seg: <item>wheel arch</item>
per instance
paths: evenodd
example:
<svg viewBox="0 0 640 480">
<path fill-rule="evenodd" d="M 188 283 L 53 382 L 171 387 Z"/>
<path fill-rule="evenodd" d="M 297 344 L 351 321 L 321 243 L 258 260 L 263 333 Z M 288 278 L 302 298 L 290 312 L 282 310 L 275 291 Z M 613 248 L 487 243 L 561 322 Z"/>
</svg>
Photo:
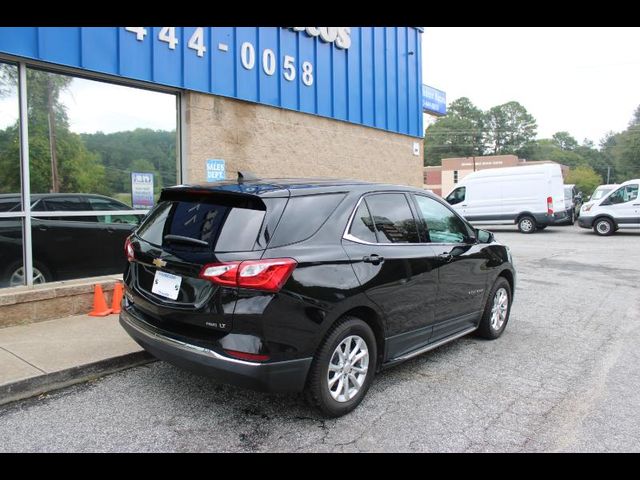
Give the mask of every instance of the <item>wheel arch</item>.
<svg viewBox="0 0 640 480">
<path fill-rule="evenodd" d="M 595 224 L 600 220 L 604 218 L 611 221 L 613 225 L 617 230 L 618 226 L 618 225 L 614 217 L 609 214 L 605 213 L 600 213 L 594 217 L 593 224 L 592 222 L 592 227 L 595 227 Z"/>
</svg>

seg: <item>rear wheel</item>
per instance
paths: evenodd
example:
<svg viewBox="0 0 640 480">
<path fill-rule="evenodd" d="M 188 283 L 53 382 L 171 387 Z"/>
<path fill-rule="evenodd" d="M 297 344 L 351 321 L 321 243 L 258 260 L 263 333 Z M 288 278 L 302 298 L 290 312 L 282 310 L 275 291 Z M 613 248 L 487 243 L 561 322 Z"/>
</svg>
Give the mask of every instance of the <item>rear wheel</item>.
<svg viewBox="0 0 640 480">
<path fill-rule="evenodd" d="M 512 297 L 511 287 L 508 281 L 503 277 L 498 277 L 489 295 L 482 318 L 476 333 L 479 336 L 486 339 L 495 339 L 501 336 L 505 329 L 509 319 Z"/>
<path fill-rule="evenodd" d="M 535 232 L 536 228 L 536 223 L 534 218 L 528 215 L 526 215 L 521 217 L 518 221 L 518 230 L 522 233 L 528 234 Z"/>
<path fill-rule="evenodd" d="M 601 236 L 607 236 L 613 234 L 616 229 L 615 228 L 612 221 L 606 218 L 599 218 L 594 224 L 593 228 L 595 233 Z"/>
<path fill-rule="evenodd" d="M 328 335 L 315 356 L 311 366 L 305 390 L 305 396 L 309 404 L 318 409 L 327 417 L 336 417 L 344 415 L 357 407 L 367 393 L 376 370 L 377 350 L 375 337 L 370 327 L 363 321 L 355 317 L 348 316 L 343 319 Z"/>
</svg>

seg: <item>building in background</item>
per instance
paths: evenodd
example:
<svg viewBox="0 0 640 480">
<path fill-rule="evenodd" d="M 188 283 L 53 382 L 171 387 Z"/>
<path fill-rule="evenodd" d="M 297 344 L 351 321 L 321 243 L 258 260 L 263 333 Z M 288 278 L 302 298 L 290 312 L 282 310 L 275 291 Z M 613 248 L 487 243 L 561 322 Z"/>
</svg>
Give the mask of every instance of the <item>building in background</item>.
<svg viewBox="0 0 640 480">
<path fill-rule="evenodd" d="M 111 255 L 99 250 L 77 252 L 71 263 L 86 254 L 85 270 L 54 271 L 39 246 L 61 240 L 53 228 L 32 238 L 37 212 L 31 210 L 30 193 L 101 194 L 132 206 L 132 179 L 146 174 L 157 197 L 160 187 L 182 183 L 205 183 L 236 177 L 237 170 L 249 171 L 261 177 L 340 177 L 418 186 L 423 184 L 422 29 L 414 27 L 0 27 L 0 167 L 0 193 L 17 198 L 10 211 L 0 211 L 0 217 L 8 232 L 0 249 L 12 249 L 11 266 L 0 272 L 13 285 L 113 273 L 98 261 Z M 96 226 L 147 212 L 122 208 L 107 215 L 92 213 L 101 209 L 68 198 L 62 207 L 45 212 L 48 217 L 91 222 Z M 94 113 L 95 127 L 74 124 L 74 110 Z M 109 107 L 121 103 L 126 110 L 114 119 Z M 167 126 L 159 133 L 158 120 Z"/>
<path fill-rule="evenodd" d="M 498 155 L 494 156 L 486 156 L 466 157 L 446 158 L 442 159 L 441 166 L 430 166 L 424 167 L 424 182 L 423 187 L 441 196 L 446 196 L 455 186 L 460 181 L 467 175 L 475 171 L 480 170 L 547 163 L 557 163 L 550 161 L 528 161 L 525 159 L 520 159 L 515 155 Z M 564 177 L 568 173 L 569 167 L 560 164 Z"/>
</svg>

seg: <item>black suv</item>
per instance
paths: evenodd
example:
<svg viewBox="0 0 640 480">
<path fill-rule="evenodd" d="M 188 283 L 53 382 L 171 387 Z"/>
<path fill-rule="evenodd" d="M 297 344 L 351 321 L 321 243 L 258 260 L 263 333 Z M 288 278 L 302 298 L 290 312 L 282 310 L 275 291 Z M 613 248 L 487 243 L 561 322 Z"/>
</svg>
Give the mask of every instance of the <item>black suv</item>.
<svg viewBox="0 0 640 480">
<path fill-rule="evenodd" d="M 120 323 L 137 342 L 154 355 L 175 365 L 213 376 L 222 382 L 269 391 L 304 391 L 308 400 L 327 416 L 339 416 L 355 408 L 364 397 L 376 372 L 475 331 L 484 338 L 498 338 L 506 327 L 513 297 L 515 274 L 508 248 L 496 242 L 491 233 L 474 229 L 439 198 L 423 190 L 408 187 L 339 180 L 282 180 L 227 181 L 203 186 L 178 186 L 164 189 L 159 202 L 124 245 L 129 263 L 124 275 L 126 287 Z"/>
</svg>

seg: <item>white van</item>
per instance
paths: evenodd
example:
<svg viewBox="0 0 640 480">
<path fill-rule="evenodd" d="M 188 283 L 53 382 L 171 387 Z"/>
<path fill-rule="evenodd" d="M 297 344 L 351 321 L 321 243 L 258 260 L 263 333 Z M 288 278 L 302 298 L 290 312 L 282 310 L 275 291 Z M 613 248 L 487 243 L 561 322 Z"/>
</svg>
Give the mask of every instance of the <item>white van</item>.
<svg viewBox="0 0 640 480">
<path fill-rule="evenodd" d="M 604 236 L 611 235 L 620 228 L 640 228 L 640 200 L 639 195 L 640 179 L 635 179 L 624 182 L 599 200 L 593 201 L 593 195 L 590 201 L 583 205 L 578 222 L 579 226 L 585 228 L 592 228 L 598 234 Z"/>
<path fill-rule="evenodd" d="M 549 163 L 534 165 L 481 170 L 470 174 L 463 178 L 445 198 L 448 203 L 471 223 L 480 225 L 485 224 L 517 224 L 521 233 L 532 233 L 538 229 L 543 230 L 546 226 L 566 222 L 570 214 L 565 207 L 565 198 L 563 178 L 560 164 Z"/>
</svg>

